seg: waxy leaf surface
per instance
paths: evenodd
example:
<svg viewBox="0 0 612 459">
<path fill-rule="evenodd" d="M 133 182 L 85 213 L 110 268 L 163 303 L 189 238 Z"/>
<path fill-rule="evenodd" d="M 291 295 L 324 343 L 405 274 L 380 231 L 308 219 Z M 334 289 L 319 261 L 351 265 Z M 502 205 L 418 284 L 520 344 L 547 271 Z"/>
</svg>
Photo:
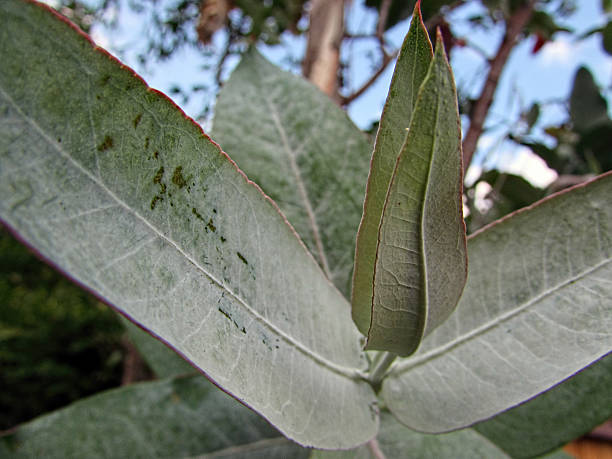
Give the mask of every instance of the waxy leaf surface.
<svg viewBox="0 0 612 459">
<path fill-rule="evenodd" d="M 532 458 L 561 447 L 572 440 L 588 433 L 612 417 L 612 355 L 609 354 L 567 380 L 535 398 L 506 412 L 499 414 L 492 419 L 475 425 L 474 429 L 484 435 L 514 458 Z"/>
<path fill-rule="evenodd" d="M 462 212 L 462 169 L 459 120 L 456 91 L 440 37 L 428 73 L 420 89 L 407 137 L 397 162 L 386 198 L 379 230 L 374 276 L 371 325 L 368 334 L 367 349 L 387 350 L 402 356 L 409 355 L 415 351 L 422 339 L 445 320 L 457 304 L 465 283 L 467 272 L 465 229 Z"/>
<path fill-rule="evenodd" d="M 308 451 L 285 438 L 262 418 L 213 386 L 201 375 L 185 378 L 177 378 L 130 385 L 95 395 L 27 423 L 0 439 L 0 455 L 17 459 L 37 457 L 52 458 L 107 458 L 111 457 L 140 458 L 170 457 L 177 458 L 194 456 L 255 459 L 260 458 L 307 458 Z"/>
<path fill-rule="evenodd" d="M 464 427 L 508 409 L 554 386 L 612 350 L 612 207 L 609 202 L 612 191 L 612 174 L 608 173 L 594 181 L 554 196 L 485 228 L 469 239 L 470 266 L 468 282 L 458 307 L 448 320 L 425 340 L 415 356 L 396 363 L 383 383 L 382 394 L 390 410 L 407 426 L 423 432 L 441 432 Z"/>
<path fill-rule="evenodd" d="M 355 249 L 355 236 L 361 216 L 371 148 L 369 141 L 349 119 L 345 113 L 324 94 L 300 77 L 284 72 L 268 62 L 253 48 L 245 56 L 221 91 L 216 104 L 212 136 L 247 175 L 258 184 L 276 202 L 334 284 L 348 297 Z"/>
<path fill-rule="evenodd" d="M 382 114 L 371 161 L 363 213 L 357 237 L 352 293 L 352 317 L 362 333 L 366 336 L 371 324 L 374 269 L 378 244 L 379 228 L 388 189 L 394 173 L 397 160 L 405 141 L 415 105 L 418 91 L 427 73 L 433 52 L 431 44 L 420 14 L 420 10 L 416 8 L 411 25 L 398 57 L 389 92 Z"/>
<path fill-rule="evenodd" d="M 498 459 L 510 457 L 486 437 L 471 429 L 466 429 L 456 432 L 435 435 L 419 433 L 409 429 L 400 423 L 388 412 L 382 412 L 381 417 L 381 424 L 380 431 L 376 439 L 378 451 L 383 453 L 386 459 L 470 459 L 477 458 Z M 371 444 L 367 444 L 355 449 L 346 451 L 315 451 L 311 454 L 310 459 L 379 459 L 381 456 L 374 453 Z"/>
<path fill-rule="evenodd" d="M 350 447 L 366 441 L 376 433 L 375 395 L 358 374 L 365 367 L 359 333 L 352 323 L 347 302 L 326 277 L 275 206 L 195 124 L 164 96 L 148 88 L 140 79 L 43 6 L 16 0 L 0 1 L 0 219 L 39 254 L 180 353 L 224 389 L 263 415 L 287 436 L 303 444 L 329 448 Z"/>
</svg>

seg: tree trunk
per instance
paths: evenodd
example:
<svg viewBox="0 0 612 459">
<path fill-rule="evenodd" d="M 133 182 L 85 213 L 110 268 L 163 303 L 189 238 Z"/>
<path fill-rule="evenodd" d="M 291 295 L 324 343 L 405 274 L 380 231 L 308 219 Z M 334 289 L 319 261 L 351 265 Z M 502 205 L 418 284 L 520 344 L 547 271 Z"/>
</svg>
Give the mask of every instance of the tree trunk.
<svg viewBox="0 0 612 459">
<path fill-rule="evenodd" d="M 338 93 L 339 85 L 340 50 L 344 29 L 344 0 L 313 0 L 310 15 L 310 22 L 306 52 L 302 67 L 303 76 L 309 80 L 334 100 L 339 101 Z"/>
</svg>

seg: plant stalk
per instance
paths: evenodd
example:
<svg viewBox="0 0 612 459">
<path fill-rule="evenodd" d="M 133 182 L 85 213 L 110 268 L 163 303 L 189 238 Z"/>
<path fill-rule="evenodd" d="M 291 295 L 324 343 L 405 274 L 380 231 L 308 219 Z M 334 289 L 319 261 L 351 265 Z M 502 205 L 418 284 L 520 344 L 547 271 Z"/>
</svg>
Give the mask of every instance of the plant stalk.
<svg viewBox="0 0 612 459">
<path fill-rule="evenodd" d="M 372 370 L 370 373 L 368 380 L 373 387 L 377 388 L 381 383 L 388 370 L 396 358 L 397 354 L 390 352 L 384 352 L 381 357 L 374 360 Z"/>
</svg>

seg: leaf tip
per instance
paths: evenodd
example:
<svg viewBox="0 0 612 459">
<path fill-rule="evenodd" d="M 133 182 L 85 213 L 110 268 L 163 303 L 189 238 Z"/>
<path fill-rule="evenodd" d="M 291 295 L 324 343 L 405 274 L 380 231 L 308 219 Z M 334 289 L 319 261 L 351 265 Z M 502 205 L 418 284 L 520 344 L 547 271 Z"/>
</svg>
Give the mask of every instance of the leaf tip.
<svg viewBox="0 0 612 459">
<path fill-rule="evenodd" d="M 443 34 L 440 27 L 438 27 L 440 26 L 436 27 L 436 49 L 438 49 L 438 45 L 442 45 L 442 49 L 444 49 L 444 43 Z"/>
<path fill-rule="evenodd" d="M 417 18 L 422 24 L 423 22 L 421 7 L 421 0 L 417 0 L 417 1 L 415 4 L 413 12 L 413 18 Z"/>
</svg>

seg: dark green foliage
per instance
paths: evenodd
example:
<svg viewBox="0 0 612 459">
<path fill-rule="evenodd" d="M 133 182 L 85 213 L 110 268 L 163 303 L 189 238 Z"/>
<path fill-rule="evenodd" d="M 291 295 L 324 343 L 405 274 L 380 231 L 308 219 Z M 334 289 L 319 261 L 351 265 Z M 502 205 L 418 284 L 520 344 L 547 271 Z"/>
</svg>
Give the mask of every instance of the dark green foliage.
<svg viewBox="0 0 612 459">
<path fill-rule="evenodd" d="M 0 438 L 0 455 L 21 458 L 43 457 L 48 458 L 179 458 L 208 453 L 215 457 L 305 458 L 310 452 L 284 438 L 262 418 L 224 393 L 218 390 L 201 375 L 131 385 L 92 396 L 26 424 L 11 435 Z"/>
<path fill-rule="evenodd" d="M 576 72 L 569 100 L 568 122 L 560 126 L 546 129 L 547 133 L 556 141 L 556 145 L 550 147 L 538 141 L 532 141 L 526 138 L 516 138 L 511 136 L 512 139 L 528 147 L 545 161 L 549 167 L 561 174 L 598 174 L 612 169 L 612 153 L 609 146 L 612 145 L 612 121 L 608 115 L 608 108 L 606 100 L 602 95 L 590 71 L 584 67 L 580 67 Z"/>
<path fill-rule="evenodd" d="M 609 121 L 607 110 L 607 103 L 604 97 L 600 93 L 599 89 L 590 71 L 585 67 L 580 67 L 575 76 L 569 102 L 570 104 L 570 116 L 574 129 L 580 133 L 585 133 L 599 125 Z"/>
<path fill-rule="evenodd" d="M 40 414 L 65 405 L 84 396 L 118 385 L 121 379 L 122 349 L 120 343 L 122 328 L 114 313 L 107 307 L 41 262 L 10 236 L 6 230 L 0 228 L 0 385 L 0 431 Z"/>
<path fill-rule="evenodd" d="M 278 43 L 280 34 L 288 30 L 295 33 L 298 32 L 298 22 L 302 15 L 305 0 L 275 0 L 268 2 L 263 2 L 259 0 L 236 0 L 234 4 L 241 9 L 245 16 L 251 19 L 251 27 L 250 34 L 258 37 L 264 42 L 268 44 L 274 44 Z"/>
</svg>

